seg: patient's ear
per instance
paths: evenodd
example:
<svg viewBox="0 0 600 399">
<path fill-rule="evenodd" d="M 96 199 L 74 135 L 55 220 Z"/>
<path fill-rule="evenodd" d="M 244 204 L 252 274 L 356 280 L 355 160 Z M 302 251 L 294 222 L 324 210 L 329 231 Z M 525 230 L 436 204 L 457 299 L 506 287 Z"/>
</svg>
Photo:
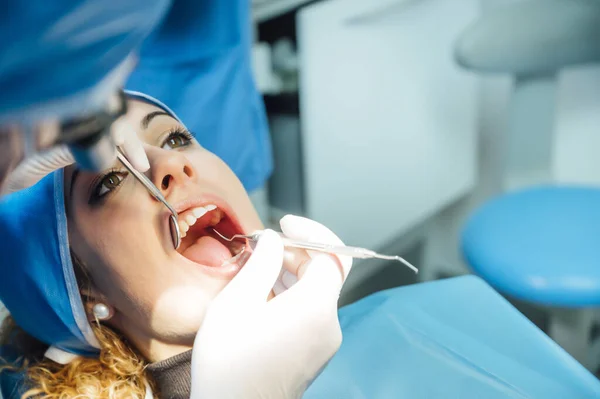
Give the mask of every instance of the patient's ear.
<svg viewBox="0 0 600 399">
<path fill-rule="evenodd" d="M 102 322 L 110 320 L 115 315 L 115 309 L 103 295 L 98 293 L 95 289 L 91 288 L 81 293 L 87 317 L 89 322 Z"/>
<path fill-rule="evenodd" d="M 79 287 L 80 293 L 86 314 L 89 322 L 104 322 L 109 320 L 115 315 L 115 309 L 103 294 L 96 288 L 87 272 L 87 269 L 84 263 L 72 249 L 71 251 L 71 257 L 73 262 L 74 270 Z"/>
</svg>

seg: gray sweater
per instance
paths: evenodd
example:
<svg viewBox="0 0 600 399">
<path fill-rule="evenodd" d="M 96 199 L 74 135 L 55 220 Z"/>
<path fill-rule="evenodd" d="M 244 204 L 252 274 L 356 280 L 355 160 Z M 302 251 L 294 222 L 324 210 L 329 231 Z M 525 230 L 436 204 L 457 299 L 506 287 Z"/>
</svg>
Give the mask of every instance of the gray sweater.
<svg viewBox="0 0 600 399">
<path fill-rule="evenodd" d="M 191 390 L 191 366 L 192 352 L 191 350 L 159 362 L 150 364 L 147 369 L 155 382 L 159 392 L 159 399 L 189 399 Z"/>
</svg>

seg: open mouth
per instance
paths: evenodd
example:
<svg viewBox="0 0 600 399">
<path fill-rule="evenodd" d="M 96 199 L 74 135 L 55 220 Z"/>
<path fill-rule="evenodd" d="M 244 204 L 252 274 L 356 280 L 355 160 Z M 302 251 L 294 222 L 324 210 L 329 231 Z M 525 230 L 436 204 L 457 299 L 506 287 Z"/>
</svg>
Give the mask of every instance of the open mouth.
<svg viewBox="0 0 600 399">
<path fill-rule="evenodd" d="M 244 234 L 235 216 L 229 214 L 223 209 L 213 204 L 193 207 L 179 214 L 179 226 L 182 236 L 181 245 L 176 251 L 189 260 L 198 264 L 211 267 L 218 267 L 233 263 L 238 259 L 247 248 L 247 243 L 242 240 L 227 241 L 217 235 L 214 230 L 227 237 L 232 237 L 236 234 Z"/>
</svg>

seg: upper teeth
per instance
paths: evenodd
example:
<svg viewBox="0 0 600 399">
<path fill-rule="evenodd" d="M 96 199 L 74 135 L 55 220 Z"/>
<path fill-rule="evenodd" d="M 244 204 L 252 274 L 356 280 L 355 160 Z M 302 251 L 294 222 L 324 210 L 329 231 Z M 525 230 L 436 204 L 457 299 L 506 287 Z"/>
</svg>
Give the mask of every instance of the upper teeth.
<svg viewBox="0 0 600 399">
<path fill-rule="evenodd" d="M 191 226 L 195 224 L 197 220 L 201 218 L 209 212 L 216 210 L 217 206 L 211 204 L 201 207 L 197 207 L 190 210 L 188 212 L 184 217 L 180 216 L 180 220 L 178 222 L 182 238 L 185 237 L 187 232 Z"/>
</svg>

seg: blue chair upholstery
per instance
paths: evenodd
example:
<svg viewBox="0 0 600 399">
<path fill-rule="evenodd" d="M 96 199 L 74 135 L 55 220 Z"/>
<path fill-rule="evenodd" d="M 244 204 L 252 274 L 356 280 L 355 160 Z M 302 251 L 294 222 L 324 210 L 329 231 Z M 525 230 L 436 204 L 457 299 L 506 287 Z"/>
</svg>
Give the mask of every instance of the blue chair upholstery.
<svg viewBox="0 0 600 399">
<path fill-rule="evenodd" d="M 344 337 L 340 350 L 304 395 L 305 399 L 328 398 L 399 398 L 422 399 L 437 398 L 486 399 L 536 398 L 551 399 L 587 399 L 600 397 L 600 382 L 482 280 L 473 275 L 403 287 L 378 293 L 339 310 Z"/>
<path fill-rule="evenodd" d="M 497 289 L 514 297 L 541 304 L 562 307 L 600 306 L 600 189 L 588 187 L 559 187 L 543 186 L 524 190 L 500 196 L 478 209 L 468 222 L 463 232 L 462 247 L 465 258 L 474 271 Z"/>
</svg>

